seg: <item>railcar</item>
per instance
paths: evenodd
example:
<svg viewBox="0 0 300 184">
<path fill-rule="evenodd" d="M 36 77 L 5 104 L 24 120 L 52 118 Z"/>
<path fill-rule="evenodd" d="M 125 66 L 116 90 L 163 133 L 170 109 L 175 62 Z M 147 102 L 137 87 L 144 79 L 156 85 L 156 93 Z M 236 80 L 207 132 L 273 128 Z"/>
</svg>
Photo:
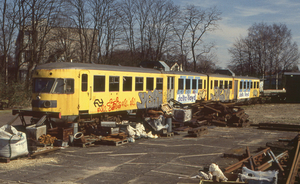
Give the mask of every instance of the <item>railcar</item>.
<svg viewBox="0 0 300 184">
<path fill-rule="evenodd" d="M 33 74 L 33 83 L 32 108 L 31 115 L 40 114 L 59 114 L 59 118 L 66 122 L 71 122 L 78 118 L 86 116 L 90 117 L 96 117 L 108 113 L 112 114 L 134 110 L 142 110 L 146 109 L 157 108 L 162 104 L 168 102 L 173 99 L 183 104 L 191 104 L 201 100 L 226 101 L 243 100 L 258 97 L 259 93 L 259 79 L 248 77 L 237 77 L 215 74 L 204 74 L 193 72 L 178 72 L 172 71 L 168 72 L 154 69 L 120 66 L 94 64 L 76 63 L 50 63 L 37 66 Z"/>
</svg>

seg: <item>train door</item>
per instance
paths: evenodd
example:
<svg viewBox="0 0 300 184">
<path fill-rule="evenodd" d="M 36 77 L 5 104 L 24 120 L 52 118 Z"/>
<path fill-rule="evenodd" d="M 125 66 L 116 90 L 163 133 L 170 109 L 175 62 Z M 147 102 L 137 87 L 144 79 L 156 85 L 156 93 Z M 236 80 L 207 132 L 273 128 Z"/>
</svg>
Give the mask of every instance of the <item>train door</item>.
<svg viewBox="0 0 300 184">
<path fill-rule="evenodd" d="M 174 77 L 168 77 L 167 86 L 167 101 L 172 100 L 170 99 L 174 99 L 174 92 L 175 94 L 174 85 Z"/>
<path fill-rule="evenodd" d="M 234 80 L 234 100 L 237 100 L 238 96 L 238 80 Z"/>
<path fill-rule="evenodd" d="M 80 86 L 79 103 L 79 113 L 82 114 L 89 113 L 89 106 L 91 99 L 91 90 L 89 86 L 89 85 L 91 86 L 90 78 L 89 73 L 88 71 L 81 71 L 80 74 Z"/>
</svg>

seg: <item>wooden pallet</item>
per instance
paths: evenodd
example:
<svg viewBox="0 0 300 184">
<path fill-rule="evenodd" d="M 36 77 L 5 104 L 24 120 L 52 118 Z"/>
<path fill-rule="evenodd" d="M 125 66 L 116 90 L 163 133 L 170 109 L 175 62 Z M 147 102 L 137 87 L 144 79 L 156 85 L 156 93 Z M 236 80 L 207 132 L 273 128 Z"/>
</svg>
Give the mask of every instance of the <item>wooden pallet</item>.
<svg viewBox="0 0 300 184">
<path fill-rule="evenodd" d="M 128 140 L 126 139 L 122 139 L 111 138 L 107 139 L 103 139 L 98 143 L 105 145 L 109 145 L 120 146 L 124 144 L 127 144 L 128 142 Z"/>
<path fill-rule="evenodd" d="M 74 146 L 83 147 L 88 147 L 96 145 L 95 144 L 94 145 L 95 141 L 90 141 L 88 142 L 83 143 L 79 142 L 74 142 L 74 144 L 73 142 Z"/>
</svg>

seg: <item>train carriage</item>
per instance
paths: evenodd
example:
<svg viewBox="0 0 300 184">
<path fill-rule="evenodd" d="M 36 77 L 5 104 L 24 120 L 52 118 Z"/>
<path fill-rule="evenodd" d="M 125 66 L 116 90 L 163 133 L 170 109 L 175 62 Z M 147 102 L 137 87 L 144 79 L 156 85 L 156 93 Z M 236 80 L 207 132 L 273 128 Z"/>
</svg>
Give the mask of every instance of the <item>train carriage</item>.
<svg viewBox="0 0 300 184">
<path fill-rule="evenodd" d="M 234 96 L 233 77 L 231 76 L 224 75 L 218 74 L 209 74 L 208 77 L 208 100 L 217 101 L 221 101 L 223 102 L 230 101 L 234 100 Z"/>
<path fill-rule="evenodd" d="M 75 119 L 78 115 L 97 114 L 107 112 L 112 112 L 159 107 L 159 105 L 166 101 L 166 96 L 162 91 L 166 91 L 167 83 L 164 75 L 160 71 L 152 69 L 132 67 L 75 63 L 50 63 L 44 65 L 38 66 L 35 71 L 33 76 L 34 82 L 33 93 L 32 110 L 39 112 L 60 112 L 62 117 L 66 117 Z"/>
</svg>

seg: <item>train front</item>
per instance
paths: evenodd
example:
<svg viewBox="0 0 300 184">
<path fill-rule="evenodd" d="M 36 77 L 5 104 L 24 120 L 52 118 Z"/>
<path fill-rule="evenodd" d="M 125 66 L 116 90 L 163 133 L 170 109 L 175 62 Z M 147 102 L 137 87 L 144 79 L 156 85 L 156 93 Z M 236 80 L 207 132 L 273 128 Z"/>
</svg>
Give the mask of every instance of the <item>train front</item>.
<svg viewBox="0 0 300 184">
<path fill-rule="evenodd" d="M 33 82 L 32 105 L 32 111 L 37 114 L 50 113 L 54 113 L 59 114 L 59 118 L 64 121 L 73 121 L 77 117 L 78 113 L 78 94 L 74 91 L 76 91 L 75 84 L 75 74 L 74 70 L 62 69 L 45 69 L 41 68 L 35 70 L 33 76 Z"/>
</svg>

